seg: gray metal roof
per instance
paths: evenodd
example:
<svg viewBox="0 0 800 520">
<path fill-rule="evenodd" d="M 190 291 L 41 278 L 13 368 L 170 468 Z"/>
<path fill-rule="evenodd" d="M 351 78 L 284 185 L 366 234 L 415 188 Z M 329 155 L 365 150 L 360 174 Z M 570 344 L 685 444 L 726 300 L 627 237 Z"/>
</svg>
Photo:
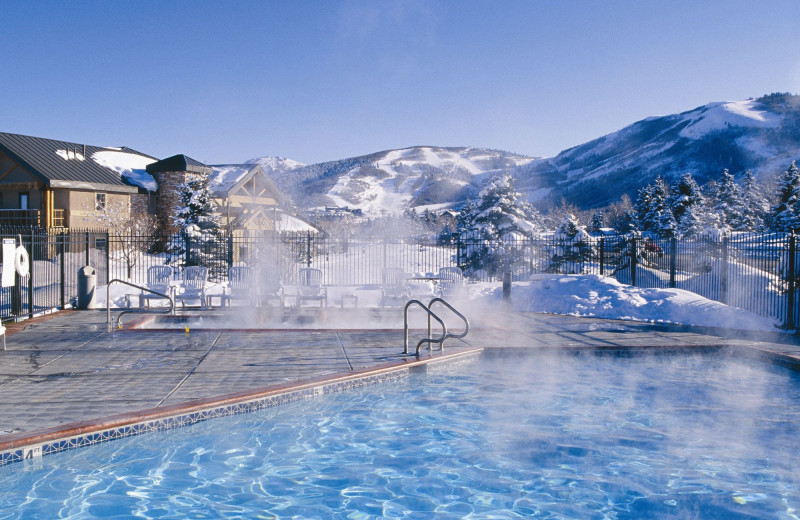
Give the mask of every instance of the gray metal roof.
<svg viewBox="0 0 800 520">
<path fill-rule="evenodd" d="M 178 154 L 147 165 L 146 169 L 148 173 L 178 171 L 184 171 L 204 174 L 209 175 L 212 173 L 212 168 L 196 160 L 182 154 Z"/>
<path fill-rule="evenodd" d="M 84 189 L 118 189 L 122 191 L 136 191 L 117 171 L 100 164 L 91 158 L 96 152 L 115 151 L 137 155 L 157 161 L 155 158 L 126 147 L 116 148 L 102 147 L 8 133 L 0 133 L 0 149 L 10 157 L 49 187 L 58 187 Z"/>
</svg>

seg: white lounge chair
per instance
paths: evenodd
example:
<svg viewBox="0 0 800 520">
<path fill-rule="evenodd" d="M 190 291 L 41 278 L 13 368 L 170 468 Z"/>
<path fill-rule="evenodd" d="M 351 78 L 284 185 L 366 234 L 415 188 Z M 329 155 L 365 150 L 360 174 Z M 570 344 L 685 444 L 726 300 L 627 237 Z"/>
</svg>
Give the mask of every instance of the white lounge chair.
<svg viewBox="0 0 800 520">
<path fill-rule="evenodd" d="M 256 281 L 251 268 L 244 266 L 235 266 L 228 269 L 228 286 L 221 296 L 221 303 L 223 307 L 227 304 L 230 307 L 233 300 L 242 301 L 249 305 L 257 305 L 257 290 Z"/>
<path fill-rule="evenodd" d="M 314 301 L 319 302 L 320 307 L 327 307 L 327 288 L 323 286 L 321 282 L 322 274 L 319 269 L 311 268 L 301 268 L 299 271 L 299 286 L 296 287 L 296 304 L 298 308 L 302 307 L 303 301 Z"/>
<path fill-rule="evenodd" d="M 381 306 L 385 307 L 393 303 L 397 303 L 401 306 L 411 299 L 411 290 L 406 281 L 406 274 L 402 268 L 385 268 L 382 273 L 381 298 Z"/>
<path fill-rule="evenodd" d="M 150 266 L 147 271 L 147 281 L 146 285 L 148 289 L 155 291 L 164 295 L 171 295 L 170 281 L 172 280 L 173 271 L 172 267 L 166 265 Z M 142 290 L 139 300 L 139 308 L 150 307 L 151 300 L 163 300 L 168 299 L 163 296 Z"/>
<path fill-rule="evenodd" d="M 203 310 L 207 308 L 206 291 L 207 277 L 208 271 L 206 267 L 198 266 L 190 266 L 183 269 L 180 291 L 175 297 L 176 304 L 179 300 L 183 307 L 186 308 L 186 301 L 199 301 L 200 306 Z"/>
</svg>

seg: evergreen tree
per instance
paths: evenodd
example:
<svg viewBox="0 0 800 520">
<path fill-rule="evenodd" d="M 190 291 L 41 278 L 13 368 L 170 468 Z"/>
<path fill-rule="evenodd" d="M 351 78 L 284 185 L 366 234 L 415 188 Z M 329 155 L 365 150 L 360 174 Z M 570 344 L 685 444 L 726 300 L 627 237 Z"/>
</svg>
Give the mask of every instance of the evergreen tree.
<svg viewBox="0 0 800 520">
<path fill-rule="evenodd" d="M 649 232 L 664 236 L 673 236 L 676 226 L 674 217 L 669 204 L 669 188 L 665 181 L 659 176 L 653 183 L 640 190 L 635 209 L 636 211 L 639 231 L 644 232 Z"/>
<path fill-rule="evenodd" d="M 716 185 L 713 203 L 713 212 L 719 219 L 724 229 L 729 229 L 742 230 L 742 225 L 743 203 L 739 188 L 735 182 L 734 177 L 727 169 L 725 169 L 720 180 Z"/>
<path fill-rule="evenodd" d="M 770 221 L 770 229 L 774 231 L 787 232 L 794 232 L 800 230 L 800 217 L 797 206 L 800 199 L 800 170 L 793 161 L 790 166 L 784 173 L 780 187 L 778 202 L 771 212 Z"/>
<path fill-rule="evenodd" d="M 743 179 L 740 191 L 740 195 L 742 207 L 739 217 L 735 219 L 734 229 L 741 231 L 758 231 L 762 230 L 769 213 L 769 203 L 767 198 L 758 184 L 752 172 L 748 169 Z"/>
<path fill-rule="evenodd" d="M 571 214 L 563 216 L 562 221 L 554 235 L 555 244 L 549 267 L 549 271 L 568 274 L 578 274 L 582 272 L 586 262 L 596 258 L 596 254 L 592 239 L 586 229 L 581 226 L 577 218 Z"/>
<path fill-rule="evenodd" d="M 172 218 L 175 226 L 179 228 L 178 235 L 172 238 L 170 250 L 176 257 L 177 263 L 183 265 L 201 265 L 209 267 L 209 276 L 212 281 L 222 278 L 227 267 L 224 262 L 224 252 L 220 226 L 221 220 L 214 210 L 214 205 L 207 182 L 207 175 L 190 175 L 177 189 L 180 199 L 179 205 L 176 209 Z M 186 247 L 188 243 L 190 249 L 187 254 Z"/>
<path fill-rule="evenodd" d="M 706 202 L 696 181 L 692 178 L 691 173 L 686 173 L 681 178 L 670 200 L 670 205 L 675 224 L 674 233 L 681 237 L 694 236 L 699 235 L 704 229 L 708 223 L 707 211 L 705 206 Z M 661 236 L 672 236 L 672 233 L 665 233 L 666 230 L 662 227 Z"/>
<path fill-rule="evenodd" d="M 185 232 L 196 233 L 205 233 L 220 234 L 221 219 L 214 210 L 214 206 L 207 181 L 207 175 L 189 175 L 184 183 L 178 186 L 177 190 L 180 197 L 180 205 L 176 208 L 172 223 Z"/>
<path fill-rule="evenodd" d="M 592 217 L 591 228 L 592 232 L 597 233 L 603 228 L 605 227 L 605 221 L 604 216 L 602 212 L 596 212 Z"/>
<path fill-rule="evenodd" d="M 504 235 L 517 233 L 528 237 L 535 231 L 541 229 L 541 217 L 539 213 L 519 192 L 515 191 L 511 175 L 507 172 L 492 178 L 479 194 L 479 201 L 462 212 L 464 227 L 471 234 L 476 234 L 481 238 L 493 241 L 501 240 Z"/>
<path fill-rule="evenodd" d="M 521 236 L 530 236 L 542 228 L 542 218 L 538 211 L 514 189 L 513 180 L 510 173 L 506 172 L 492 178 L 481 191 L 477 202 L 467 201 L 459 217 L 459 229 L 462 239 L 473 245 L 463 250 L 459 263 L 468 270 L 484 269 L 493 273 L 505 268 L 516 260 L 516 255 L 522 251 L 516 251 L 516 239 Z"/>
</svg>

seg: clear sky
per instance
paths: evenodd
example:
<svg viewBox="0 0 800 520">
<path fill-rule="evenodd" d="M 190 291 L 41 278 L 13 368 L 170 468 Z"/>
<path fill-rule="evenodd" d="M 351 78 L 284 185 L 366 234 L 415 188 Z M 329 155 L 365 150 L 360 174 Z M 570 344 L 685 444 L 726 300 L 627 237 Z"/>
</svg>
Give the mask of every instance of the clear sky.
<svg viewBox="0 0 800 520">
<path fill-rule="evenodd" d="M 182 153 L 209 164 L 238 162 L 272 154 L 311 164 L 413 145 L 490 147 L 535 156 L 550 156 L 649 116 L 682 112 L 713 101 L 740 100 L 773 92 L 800 93 L 800 0 L 629 0 L 506 0 L 382 0 L 140 1 L 0 0 L 0 131 L 102 146 L 127 146 L 159 158 Z"/>
</svg>

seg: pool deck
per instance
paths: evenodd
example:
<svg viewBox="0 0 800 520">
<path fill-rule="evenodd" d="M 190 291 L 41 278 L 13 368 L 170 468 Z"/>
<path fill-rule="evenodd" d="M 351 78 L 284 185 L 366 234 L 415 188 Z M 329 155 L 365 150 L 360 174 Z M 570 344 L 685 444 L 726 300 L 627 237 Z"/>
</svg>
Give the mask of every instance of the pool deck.
<svg viewBox="0 0 800 520">
<path fill-rule="evenodd" d="M 295 384 L 418 359 L 403 353 L 403 330 L 190 330 L 109 330 L 105 311 L 66 311 L 7 325 L 6 350 L 0 352 L 0 443 L 20 442 L 46 432 L 53 432 L 109 417 L 162 408 L 178 409 L 184 403 L 265 388 L 285 388 Z M 730 348 L 768 355 L 788 363 L 800 365 L 800 341 L 792 334 L 756 334 L 620 321 L 525 313 L 519 313 L 505 326 L 476 324 L 464 340 L 447 340 L 444 353 L 463 352 L 478 348 L 587 348 L 600 349 L 641 348 Z"/>
</svg>

